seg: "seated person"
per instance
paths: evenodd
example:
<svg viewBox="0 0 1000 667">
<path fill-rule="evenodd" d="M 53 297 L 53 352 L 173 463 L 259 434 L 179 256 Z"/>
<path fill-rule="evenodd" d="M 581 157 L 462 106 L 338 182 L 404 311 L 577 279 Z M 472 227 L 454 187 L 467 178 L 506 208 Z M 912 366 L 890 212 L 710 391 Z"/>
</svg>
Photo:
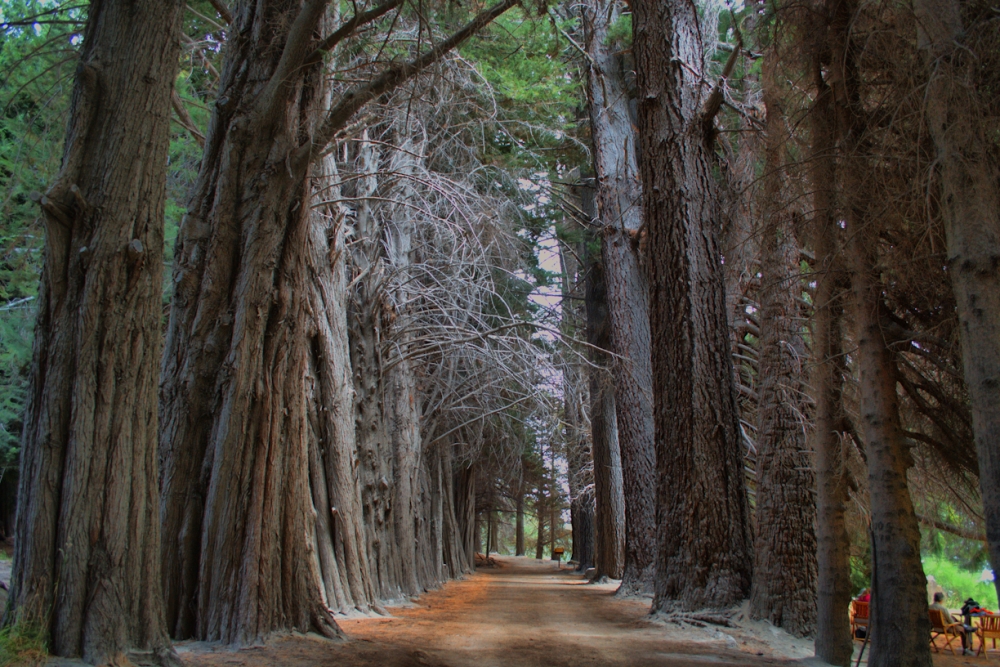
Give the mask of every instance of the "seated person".
<svg viewBox="0 0 1000 667">
<path fill-rule="evenodd" d="M 870 589 L 866 588 L 861 591 L 861 593 L 855 599 L 862 602 L 870 602 L 871 596 Z"/>
<path fill-rule="evenodd" d="M 944 596 L 944 592 L 935 592 L 933 598 L 933 603 L 929 605 L 929 609 L 938 610 L 943 612 L 945 622 L 951 622 L 953 618 L 950 610 L 943 605 Z M 960 633 L 963 651 L 963 654 L 972 654 L 967 645 L 967 636 L 974 631 L 974 627 L 963 624 L 961 633 Z"/>
</svg>

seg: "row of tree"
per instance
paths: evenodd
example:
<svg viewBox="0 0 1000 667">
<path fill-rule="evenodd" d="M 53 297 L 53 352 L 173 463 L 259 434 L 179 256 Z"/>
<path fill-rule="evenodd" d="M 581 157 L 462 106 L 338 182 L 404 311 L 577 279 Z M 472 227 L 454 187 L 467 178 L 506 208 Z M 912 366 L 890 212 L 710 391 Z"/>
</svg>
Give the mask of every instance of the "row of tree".
<svg viewBox="0 0 1000 667">
<path fill-rule="evenodd" d="M 1000 153 L 988 121 L 997 119 L 995 18 L 985 0 L 922 0 L 913 8 L 830 0 L 793 5 L 591 1 L 534 7 L 508 22 L 509 1 L 486 7 L 414 7 L 399 1 L 336 7 L 320 0 L 171 4 L 139 18 L 113 0 L 87 7 L 23 8 L 21 25 L 53 36 L 77 65 L 62 165 L 36 200 L 46 228 L 45 260 L 24 429 L 11 620 L 46 628 L 53 651 L 96 661 L 138 647 L 170 660 L 168 636 L 247 642 L 284 627 L 336 633 L 332 612 L 378 610 L 385 600 L 413 594 L 470 568 L 476 548 L 498 544 L 498 511 L 515 514 L 515 553 L 525 553 L 524 515 L 534 515 L 537 548 L 553 540 L 566 498 L 576 561 L 622 582 L 623 593 L 653 593 L 653 610 L 678 615 L 750 601 L 751 613 L 799 635 L 815 635 L 818 656 L 841 666 L 850 659 L 851 558 L 867 555 L 874 592 L 871 664 L 929 665 L 919 523 L 975 539 L 986 529 L 992 563 L 1000 557 L 994 440 L 998 359 L 994 332 Z M 173 248 L 173 278 L 162 280 L 163 208 L 183 188 L 191 189 Z M 558 238 L 558 277 L 539 265 L 537 240 Z M 528 293 L 555 279 L 562 299 L 554 308 Z M 198 172 L 180 176 L 182 139 Z M 465 42 L 492 21 L 501 25 L 489 40 Z M 60 26 L 87 19 L 81 34 Z"/>
<path fill-rule="evenodd" d="M 1000 147 L 988 128 L 997 117 L 995 20 L 985 3 L 944 0 L 904 7 L 837 0 L 800 4 L 754 3 L 740 9 L 672 2 L 590 2 L 579 5 L 582 59 L 590 119 L 596 210 L 580 206 L 602 249 L 587 272 L 590 342 L 612 353 L 613 392 L 602 393 L 599 373 L 592 373 L 590 405 L 595 480 L 598 571 L 624 576 L 623 589 L 653 592 L 653 610 L 680 614 L 705 608 L 727 608 L 749 598 L 750 612 L 798 635 L 815 635 L 817 654 L 833 664 L 846 665 L 853 649 L 848 624 L 852 546 L 868 542 L 873 601 L 870 665 L 929 665 L 926 583 L 921 562 L 919 523 L 976 539 L 985 523 L 990 562 L 1000 562 L 996 547 L 996 410 L 995 258 L 1000 231 Z M 621 481 L 602 474 L 621 458 Z M 916 509 L 910 482 L 920 486 Z"/>
</svg>

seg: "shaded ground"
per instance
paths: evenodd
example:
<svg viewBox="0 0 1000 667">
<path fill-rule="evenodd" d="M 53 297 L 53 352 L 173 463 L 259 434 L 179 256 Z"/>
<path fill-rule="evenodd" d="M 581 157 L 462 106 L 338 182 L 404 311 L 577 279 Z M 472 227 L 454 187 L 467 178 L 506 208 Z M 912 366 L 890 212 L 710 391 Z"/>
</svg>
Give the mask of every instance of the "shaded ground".
<svg viewBox="0 0 1000 667">
<path fill-rule="evenodd" d="M 690 640 L 647 620 L 648 601 L 614 599 L 614 587 L 589 585 L 579 576 L 557 568 L 554 563 L 522 558 L 499 558 L 500 569 L 483 569 L 464 581 L 451 582 L 440 590 L 425 594 L 412 606 L 392 609 L 393 617 L 338 620 L 350 641 L 331 642 L 311 637 L 291 637 L 273 641 L 263 648 L 207 652 L 199 645 L 178 645 L 185 663 L 194 666 L 320 665 L 470 667 L 518 666 L 537 667 L 637 666 L 700 667 L 704 665 L 794 665 L 794 661 L 755 654 L 766 649 L 720 635 L 698 630 L 701 639 Z"/>
<path fill-rule="evenodd" d="M 335 666 L 370 667 L 586 667 L 590 666 L 679 667 L 777 665 L 819 667 L 825 663 L 804 657 L 812 654 L 810 641 L 797 640 L 763 623 L 742 620 L 736 628 L 682 626 L 648 619 L 649 600 L 622 600 L 614 597 L 615 584 L 593 585 L 553 563 L 531 559 L 498 557 L 499 569 L 482 569 L 464 581 L 450 582 L 440 590 L 425 594 L 410 606 L 392 608 L 393 617 L 337 619 L 349 640 L 332 642 L 316 636 L 300 635 L 273 639 L 264 646 L 235 650 L 199 642 L 180 642 L 175 645 L 184 663 L 193 667 L 315 667 Z M 1000 655 L 991 651 L 989 657 L 953 656 L 946 652 L 934 655 L 934 667 L 998 666 Z M 80 661 L 51 659 L 47 665 L 65 667 L 83 665 Z M 855 661 L 861 644 L 855 643 Z"/>
</svg>

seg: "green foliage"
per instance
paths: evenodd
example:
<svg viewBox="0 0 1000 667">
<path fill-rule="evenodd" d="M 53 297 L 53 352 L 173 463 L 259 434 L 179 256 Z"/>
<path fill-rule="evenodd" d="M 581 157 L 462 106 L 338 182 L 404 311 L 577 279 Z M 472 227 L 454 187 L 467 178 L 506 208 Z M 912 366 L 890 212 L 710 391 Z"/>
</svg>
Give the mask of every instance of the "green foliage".
<svg viewBox="0 0 1000 667">
<path fill-rule="evenodd" d="M 511 168 L 540 168 L 547 172 L 555 170 L 555 155 L 562 159 L 581 152 L 574 139 L 581 96 L 580 77 L 571 75 L 567 43 L 561 33 L 572 29 L 575 20 L 565 20 L 552 16 L 541 18 L 531 17 L 516 7 L 499 18 L 479 36 L 461 49 L 461 55 L 472 62 L 505 112 L 495 134 L 488 138 L 488 154 L 483 161 Z"/>
<path fill-rule="evenodd" d="M 945 605 L 950 608 L 960 608 L 965 599 L 971 597 L 987 608 L 994 611 L 999 610 L 996 590 L 993 582 L 984 582 L 980 581 L 982 570 L 970 571 L 952 560 L 935 556 L 928 556 L 923 559 L 923 566 L 926 575 L 935 577 L 937 583 L 941 585 L 945 593 Z"/>
<path fill-rule="evenodd" d="M 44 631 L 37 627 L 29 627 L 22 624 L 16 624 L 0 631 L 0 667 L 7 665 L 40 665 L 45 664 L 47 657 L 47 650 Z"/>
<path fill-rule="evenodd" d="M 928 526 L 921 525 L 921 553 L 925 556 L 932 556 L 955 563 L 964 570 L 977 571 L 988 565 L 988 551 L 985 543 L 975 540 L 971 540 Z M 925 501 L 922 505 L 923 511 L 946 524 L 961 528 L 975 533 L 979 528 L 976 522 L 972 521 L 954 506 L 946 502 L 929 503 Z"/>
<path fill-rule="evenodd" d="M 78 3 L 54 3 L 37 0 L 6 0 L 0 8 L 0 90 L 0 469 L 16 466 L 22 414 L 27 394 L 36 295 L 42 260 L 43 234 L 36 206 L 29 197 L 32 191 L 44 192 L 59 168 L 69 97 L 72 89 L 79 29 L 86 9 Z"/>
<path fill-rule="evenodd" d="M 29 368 L 31 357 L 31 336 L 35 310 L 30 302 L 22 302 L 21 305 L 4 306 L 0 315 L 0 469 L 16 466 L 23 409 L 28 390 Z"/>
<path fill-rule="evenodd" d="M 870 579 L 871 575 L 870 560 L 857 556 L 852 555 L 849 560 L 850 564 L 850 575 L 852 594 L 857 595 L 864 589 L 870 587 Z"/>
<path fill-rule="evenodd" d="M 631 46 L 633 30 L 632 23 L 632 15 L 629 13 L 618 16 L 608 28 L 607 35 L 607 45 L 616 48 L 627 48 Z"/>
</svg>

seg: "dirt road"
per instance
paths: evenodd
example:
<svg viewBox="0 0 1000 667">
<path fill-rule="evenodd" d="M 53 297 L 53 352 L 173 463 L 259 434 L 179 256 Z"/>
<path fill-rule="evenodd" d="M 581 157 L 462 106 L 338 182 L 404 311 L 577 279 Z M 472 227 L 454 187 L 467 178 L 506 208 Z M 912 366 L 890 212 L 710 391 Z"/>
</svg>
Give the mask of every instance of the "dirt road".
<svg viewBox="0 0 1000 667">
<path fill-rule="evenodd" d="M 701 642 L 686 640 L 647 619 L 648 601 L 615 600 L 613 586 L 595 586 L 553 563 L 523 558 L 501 558 L 499 569 L 480 569 L 475 575 L 421 596 L 413 606 L 391 609 L 393 617 L 339 620 L 340 626 L 350 638 L 347 642 L 332 642 L 310 637 L 291 637 L 270 642 L 268 646 L 238 651 L 206 651 L 198 645 L 179 645 L 185 664 L 212 667 L 224 665 L 282 665 L 291 666 L 320 665 L 468 667 L 542 667 L 637 666 L 702 667 L 706 665 L 789 665 L 798 663 L 757 655 L 755 646 L 741 644 L 717 633 L 714 639 L 706 632 Z"/>
</svg>

